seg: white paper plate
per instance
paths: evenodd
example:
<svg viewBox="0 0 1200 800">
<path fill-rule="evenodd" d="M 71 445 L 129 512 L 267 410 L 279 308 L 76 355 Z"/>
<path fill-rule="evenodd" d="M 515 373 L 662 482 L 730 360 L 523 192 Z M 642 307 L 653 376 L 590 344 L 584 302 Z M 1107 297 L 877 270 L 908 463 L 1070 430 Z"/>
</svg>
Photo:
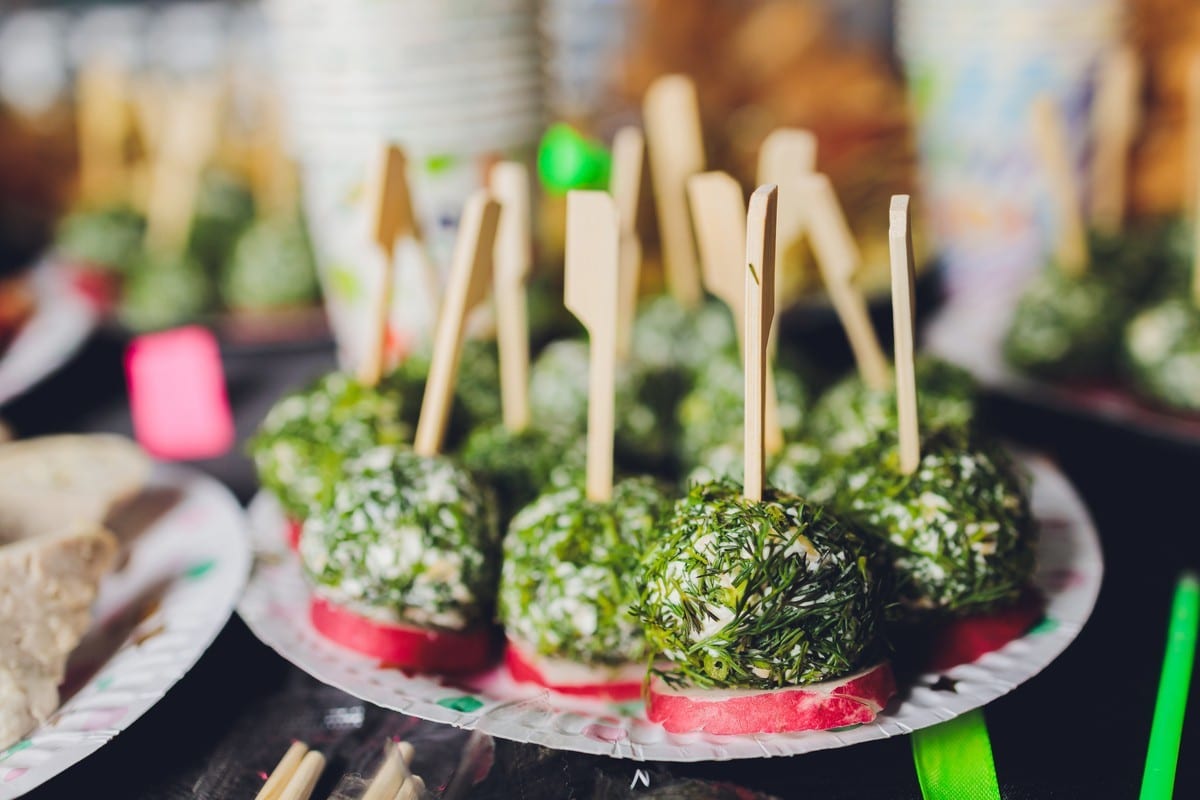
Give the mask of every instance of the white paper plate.
<svg viewBox="0 0 1200 800">
<path fill-rule="evenodd" d="M 260 639 L 310 675 L 370 702 L 410 715 L 553 748 L 632 759 L 688 762 L 792 755 L 904 734 L 945 721 L 996 699 L 1039 673 L 1072 642 L 1090 615 L 1099 591 L 1103 569 L 1099 542 L 1087 511 L 1067 480 L 1044 459 L 1025 460 L 1033 475 L 1033 507 L 1041 526 L 1036 586 L 1046 597 L 1046 620 L 1025 636 L 970 664 L 920 676 L 914 684 L 902 687 L 899 696 L 874 723 L 848 730 L 747 736 L 675 735 L 643 719 L 639 704 L 610 705 L 571 701 L 531 686 L 514 684 L 501 667 L 477 677 L 446 684 L 433 677 L 411 677 L 326 641 L 313 630 L 308 620 L 308 594 L 297 557 L 288 550 L 284 538 L 284 521 L 274 500 L 262 493 L 251 503 L 250 514 L 257 565 L 237 611 Z M 938 691 L 933 685 L 944 686 L 952 680 L 956 691 Z"/>
<path fill-rule="evenodd" d="M 217 481 L 192 469 L 173 465 L 157 465 L 146 493 L 130 511 L 147 515 L 148 526 L 133 540 L 127 565 L 104 580 L 95 608 L 95 621 L 90 632 L 73 656 L 64 693 L 71 696 L 50 719 L 22 741 L 0 753 L 0 800 L 8 800 L 26 793 L 97 750 L 145 713 L 188 671 L 224 627 L 245 584 L 250 564 L 246 517 L 235 497 Z M 74 692 L 69 686 L 85 681 Z"/>
<path fill-rule="evenodd" d="M 47 263 L 36 267 L 31 278 L 37 305 L 32 316 L 23 326 L 0 358 L 0 404 L 25 392 L 57 370 L 80 348 L 97 325 L 98 317 L 96 310 L 72 284 L 66 271 Z"/>
</svg>

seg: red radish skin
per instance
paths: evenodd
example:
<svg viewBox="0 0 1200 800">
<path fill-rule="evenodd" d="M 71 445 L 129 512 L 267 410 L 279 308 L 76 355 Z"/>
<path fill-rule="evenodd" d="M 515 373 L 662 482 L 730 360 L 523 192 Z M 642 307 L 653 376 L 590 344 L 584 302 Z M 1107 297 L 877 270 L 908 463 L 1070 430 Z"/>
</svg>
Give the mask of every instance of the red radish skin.
<svg viewBox="0 0 1200 800">
<path fill-rule="evenodd" d="M 761 691 L 751 690 L 729 690 L 673 689 L 656 677 L 650 684 L 647 711 L 648 720 L 660 724 L 671 733 L 702 732 L 720 735 L 731 735 L 824 730 L 871 722 L 886 705 L 897 689 L 890 663 L 884 662 L 844 678 L 808 685 Z"/>
<path fill-rule="evenodd" d="M 1015 605 L 986 614 L 948 621 L 935 634 L 928 668 L 937 671 L 943 671 L 962 664 L 971 663 L 986 654 L 1002 648 L 1010 642 L 1023 636 L 1042 620 L 1044 613 L 1044 602 L 1036 592 L 1026 592 Z"/>
<path fill-rule="evenodd" d="M 298 551 L 300 538 L 303 525 L 302 521 L 289 518 L 286 521 L 286 537 L 289 548 L 293 551 Z"/>
<path fill-rule="evenodd" d="M 493 638 L 491 629 L 483 628 L 461 633 L 441 631 L 393 623 L 383 623 L 363 616 L 314 595 L 310 600 L 310 620 L 317 631 L 336 644 L 380 660 L 386 665 L 423 673 L 462 674 L 478 672 L 489 666 L 493 653 Z"/>
<path fill-rule="evenodd" d="M 546 676 L 537 662 L 544 660 L 526 653 L 509 640 L 505 654 L 505 663 L 513 679 L 519 682 L 535 683 L 559 694 L 620 702 L 636 700 L 642 696 L 643 679 L 604 681 L 605 673 L 597 670 L 593 681 L 585 683 L 570 683 L 556 682 Z"/>
</svg>

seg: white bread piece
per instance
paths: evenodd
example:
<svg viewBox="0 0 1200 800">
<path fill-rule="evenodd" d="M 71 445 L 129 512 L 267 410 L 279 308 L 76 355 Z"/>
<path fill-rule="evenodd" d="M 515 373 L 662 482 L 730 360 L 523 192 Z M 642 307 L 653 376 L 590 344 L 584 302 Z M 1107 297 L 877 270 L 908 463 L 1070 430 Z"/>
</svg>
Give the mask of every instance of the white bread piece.
<svg viewBox="0 0 1200 800">
<path fill-rule="evenodd" d="M 117 541 L 112 534 L 95 524 L 69 532 L 28 537 L 0 548 L 0 750 L 15 742 L 47 718 L 58 707 L 58 687 L 64 676 L 68 658 L 90 625 L 90 608 L 97 594 L 101 577 L 110 569 L 116 557 Z"/>
<path fill-rule="evenodd" d="M 152 462 L 135 443 L 121 436 L 103 435 L 60 435 L 0 444 L 0 542 L 99 525 L 115 506 L 139 493 L 149 477 Z"/>
</svg>

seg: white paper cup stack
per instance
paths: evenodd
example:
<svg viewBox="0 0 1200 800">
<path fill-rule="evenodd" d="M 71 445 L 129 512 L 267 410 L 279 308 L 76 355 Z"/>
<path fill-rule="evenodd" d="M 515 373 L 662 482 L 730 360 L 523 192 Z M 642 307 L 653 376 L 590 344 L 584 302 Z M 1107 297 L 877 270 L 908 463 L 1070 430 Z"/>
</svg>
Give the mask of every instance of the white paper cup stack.
<svg viewBox="0 0 1200 800">
<path fill-rule="evenodd" d="M 471 191 L 482 185 L 488 166 L 500 157 L 531 161 L 544 120 L 541 64 L 535 0 L 268 0 L 264 5 L 274 41 L 291 143 L 302 168 L 306 213 L 322 273 L 328 309 L 344 365 L 356 363 L 366 340 L 369 300 L 382 270 L 367 238 L 364 181 L 382 142 L 397 141 L 409 156 L 409 179 L 415 205 L 437 265 L 446 270 L 460 209 Z M 397 260 L 393 326 L 406 337 L 419 338 L 428 333 L 433 308 L 417 258 L 402 250 Z"/>
<path fill-rule="evenodd" d="M 1086 186 L 1083 170 L 1090 137 L 1089 121 L 1094 76 L 1100 59 L 1119 41 L 1123 28 L 1121 0 L 1010 0 L 1000 3 L 969 3 L 958 0 L 901 0 L 896 13 L 897 46 L 906 71 L 917 127 L 925 208 L 948 271 L 951 289 L 966 289 L 1001 271 L 1037 269 L 1049 249 L 1055 227 L 1048 190 L 1033 144 L 1030 118 L 1032 101 L 1044 93 L 1055 99 L 1065 114 L 1073 156 Z"/>
</svg>

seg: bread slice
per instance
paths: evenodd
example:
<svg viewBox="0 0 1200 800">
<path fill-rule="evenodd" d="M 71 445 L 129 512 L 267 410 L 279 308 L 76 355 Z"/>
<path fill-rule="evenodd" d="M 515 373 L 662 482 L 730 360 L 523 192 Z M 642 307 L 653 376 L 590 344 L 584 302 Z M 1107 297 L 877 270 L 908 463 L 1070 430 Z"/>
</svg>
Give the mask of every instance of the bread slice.
<svg viewBox="0 0 1200 800">
<path fill-rule="evenodd" d="M 62 682 L 68 657 L 90 625 L 90 608 L 97 594 L 101 578 L 115 561 L 117 546 L 116 537 L 97 525 L 62 533 L 24 538 L 0 548 L 0 750 L 15 742 L 48 717 L 58 707 L 58 685 Z"/>
</svg>

